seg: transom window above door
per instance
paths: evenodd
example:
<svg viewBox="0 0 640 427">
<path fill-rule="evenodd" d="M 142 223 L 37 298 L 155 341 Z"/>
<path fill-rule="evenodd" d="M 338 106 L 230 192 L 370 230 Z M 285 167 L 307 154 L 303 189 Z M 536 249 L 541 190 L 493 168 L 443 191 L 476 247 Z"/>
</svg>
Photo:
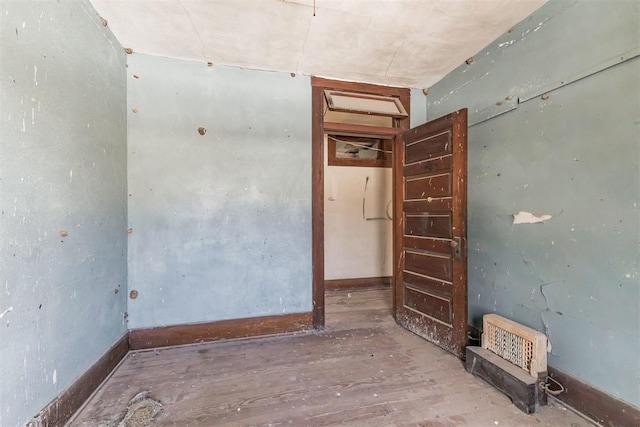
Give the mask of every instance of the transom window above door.
<svg viewBox="0 0 640 427">
<path fill-rule="evenodd" d="M 375 137 L 353 136 L 327 134 L 328 143 L 328 166 L 350 166 L 373 167 L 392 167 L 392 139 L 387 139 Z"/>
<path fill-rule="evenodd" d="M 361 114 L 383 116 L 397 118 L 406 118 L 408 115 L 398 96 L 386 96 L 344 91 L 325 89 L 324 94 L 327 104 L 329 110 L 334 111 Z"/>
<path fill-rule="evenodd" d="M 323 87 L 321 93 L 323 129 L 326 137 L 328 166 L 392 167 L 393 138 L 408 121 L 408 105 L 401 89 L 377 87 L 374 91 L 369 91 L 370 87 L 361 87 L 362 85 L 342 82 L 338 84 L 345 87 Z"/>
</svg>

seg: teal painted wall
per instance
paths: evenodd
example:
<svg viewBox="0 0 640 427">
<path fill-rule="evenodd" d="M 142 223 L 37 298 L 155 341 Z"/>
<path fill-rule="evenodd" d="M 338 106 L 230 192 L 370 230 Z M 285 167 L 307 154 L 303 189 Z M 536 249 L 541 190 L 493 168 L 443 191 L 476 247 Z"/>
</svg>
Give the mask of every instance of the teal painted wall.
<svg viewBox="0 0 640 427">
<path fill-rule="evenodd" d="M 138 77 L 129 79 L 128 90 L 129 126 L 128 143 L 129 221 L 132 232 L 129 237 L 129 289 L 138 291 L 138 298 L 129 300 L 129 327 L 137 328 L 311 311 L 311 89 L 309 77 L 219 66 L 134 54 L 129 57 L 128 73 Z M 198 131 L 199 126 L 207 130 L 203 136 Z"/>
<path fill-rule="evenodd" d="M 414 127 L 418 126 L 427 122 L 427 99 L 423 90 L 424 89 L 420 89 L 412 88 L 410 94 L 410 126 Z"/>
<path fill-rule="evenodd" d="M 23 425 L 98 360 L 101 355 L 125 333 L 126 289 L 126 123 L 125 54 L 109 30 L 101 25 L 99 18 L 88 1 L 60 2 L 1 1 L 0 7 L 0 425 L 4 427 Z"/>
<path fill-rule="evenodd" d="M 0 425 L 22 425 L 97 360 L 126 331 L 124 312 L 129 311 L 129 327 L 134 328 L 311 311 L 311 94 L 309 77 L 207 65 L 135 54 L 127 57 L 86 0 L 66 3 L 2 1 L 0 12 L 0 208 Z M 412 126 L 465 106 L 476 119 L 489 108 L 517 107 L 512 111 L 470 127 L 469 137 L 469 320 L 477 325 L 483 313 L 496 312 L 548 333 L 551 343 L 550 364 L 634 405 L 640 406 L 640 248 L 640 145 L 639 58 L 632 59 L 569 85 L 554 84 L 638 48 L 638 2 L 552 1 L 430 89 L 426 104 L 420 90 L 412 90 Z M 543 224 L 512 225 L 512 213 L 520 210 L 553 215 Z M 549 98 L 514 102 L 550 86 Z M 138 291 L 138 298 L 126 300 L 129 289 Z"/>
<path fill-rule="evenodd" d="M 639 51 L 639 1 L 551 1 L 478 54 L 471 65 L 463 64 L 428 91 L 428 115 L 431 119 L 463 107 L 469 107 L 470 119 L 479 118 L 486 110 L 511 103 L 516 109 L 470 127 L 469 134 L 468 233 L 469 301 L 470 321 L 480 327 L 482 314 L 495 312 L 547 333 L 552 346 L 549 364 L 636 406 L 640 406 L 640 213 L 640 58 L 632 59 L 565 86 L 572 76 L 588 74 L 598 65 Z M 514 211 L 553 215 L 545 223 L 512 225 Z M 536 95 L 541 90 L 548 90 L 548 100 Z"/>
</svg>

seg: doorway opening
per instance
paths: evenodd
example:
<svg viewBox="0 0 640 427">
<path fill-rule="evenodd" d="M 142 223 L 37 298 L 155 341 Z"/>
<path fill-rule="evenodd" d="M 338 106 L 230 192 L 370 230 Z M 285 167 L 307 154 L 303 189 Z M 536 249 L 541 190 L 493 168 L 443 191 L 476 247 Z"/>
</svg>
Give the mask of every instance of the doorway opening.
<svg viewBox="0 0 640 427">
<path fill-rule="evenodd" d="M 366 192 L 370 177 L 366 175 L 361 221 L 392 218 L 392 314 L 398 324 L 461 358 L 467 341 L 466 189 L 467 179 L 467 109 L 462 109 L 414 128 L 409 129 L 410 90 L 312 78 L 312 194 L 313 318 L 315 329 L 323 329 L 325 325 L 326 253 L 327 246 L 325 222 L 327 194 L 336 201 L 332 187 L 327 190 L 325 160 L 329 155 L 329 140 L 331 144 L 333 161 L 366 162 L 384 167 L 386 151 L 392 151 L 392 194 L 390 203 L 378 195 L 370 200 L 368 211 Z M 359 261 L 357 249 L 338 254 Z M 391 140 L 391 150 L 385 150 L 385 140 Z M 380 200 L 390 209 L 380 210 Z"/>
<path fill-rule="evenodd" d="M 368 285 L 373 281 L 391 284 L 392 266 L 392 220 L 393 215 L 392 166 L 392 154 L 396 135 L 409 128 L 410 90 L 406 89 L 323 79 L 314 77 L 312 81 L 312 184 L 313 320 L 315 329 L 323 329 L 325 324 L 325 290 L 339 283 L 355 287 Z M 356 227 L 343 221 L 326 224 L 332 230 L 334 239 L 325 239 L 325 213 L 331 213 L 333 219 L 350 209 L 341 202 L 356 197 L 361 204 L 355 217 Z M 325 212 L 325 203 L 332 204 Z M 357 250 L 354 245 L 360 245 L 361 250 Z M 344 233 L 346 227 L 350 232 Z"/>
<path fill-rule="evenodd" d="M 360 289 L 385 285 L 390 287 L 392 272 L 392 229 L 393 210 L 392 201 L 392 167 L 391 163 L 392 139 L 340 136 L 325 134 L 324 186 L 325 190 L 324 208 L 325 280 L 325 291 Z"/>
</svg>

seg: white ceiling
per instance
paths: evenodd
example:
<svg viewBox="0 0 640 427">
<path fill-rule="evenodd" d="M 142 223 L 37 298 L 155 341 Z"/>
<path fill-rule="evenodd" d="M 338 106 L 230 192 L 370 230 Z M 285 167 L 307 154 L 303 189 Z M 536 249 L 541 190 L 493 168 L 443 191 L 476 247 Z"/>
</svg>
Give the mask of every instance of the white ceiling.
<svg viewBox="0 0 640 427">
<path fill-rule="evenodd" d="M 315 17 L 313 0 L 90 0 L 123 45 L 139 53 L 257 69 L 290 72 L 339 79 L 405 87 L 429 87 L 543 4 L 547 0 L 315 0 Z"/>
</svg>

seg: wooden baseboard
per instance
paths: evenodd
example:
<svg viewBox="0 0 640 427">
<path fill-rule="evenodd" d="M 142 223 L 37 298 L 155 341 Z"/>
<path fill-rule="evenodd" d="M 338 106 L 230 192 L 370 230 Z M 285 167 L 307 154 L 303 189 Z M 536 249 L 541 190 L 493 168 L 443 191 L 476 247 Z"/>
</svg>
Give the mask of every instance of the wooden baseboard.
<svg viewBox="0 0 640 427">
<path fill-rule="evenodd" d="M 312 312 L 232 320 L 200 324 L 180 325 L 157 328 L 135 329 L 122 336 L 104 355 L 69 387 L 62 392 L 29 422 L 25 427 L 44 427 L 63 426 L 75 414 L 116 367 L 130 350 L 135 350 L 215 341 L 225 339 L 244 338 L 302 331 L 313 329 Z"/>
<path fill-rule="evenodd" d="M 390 276 L 376 277 L 361 278 L 343 279 L 325 280 L 325 291 L 334 290 L 357 289 L 375 288 L 386 287 L 390 287 L 392 279 Z"/>
<path fill-rule="evenodd" d="M 640 408 L 635 407 L 605 392 L 593 387 L 570 375 L 550 366 L 548 368 L 549 376 L 561 383 L 566 391 L 556 398 L 605 427 L 640 426 Z"/>
<path fill-rule="evenodd" d="M 555 397 L 572 408 L 606 427 L 640 426 L 640 408 L 635 407 L 605 392 L 591 386 L 578 379 L 551 366 L 548 366 L 548 375 L 564 386 L 566 391 Z M 471 340 L 477 343 L 482 333 L 481 329 L 469 325 L 469 335 Z"/>
<path fill-rule="evenodd" d="M 62 392 L 33 418 L 25 427 L 62 426 L 76 413 L 94 392 L 110 374 L 127 354 L 129 350 L 129 344 L 128 333 L 126 333 L 93 365 L 72 384 Z"/>
<path fill-rule="evenodd" d="M 312 312 L 249 318 L 218 321 L 206 323 L 175 325 L 162 327 L 134 329 L 129 332 L 129 345 L 132 350 L 138 350 L 210 342 L 222 340 L 255 337 L 305 331 L 313 329 Z"/>
</svg>

